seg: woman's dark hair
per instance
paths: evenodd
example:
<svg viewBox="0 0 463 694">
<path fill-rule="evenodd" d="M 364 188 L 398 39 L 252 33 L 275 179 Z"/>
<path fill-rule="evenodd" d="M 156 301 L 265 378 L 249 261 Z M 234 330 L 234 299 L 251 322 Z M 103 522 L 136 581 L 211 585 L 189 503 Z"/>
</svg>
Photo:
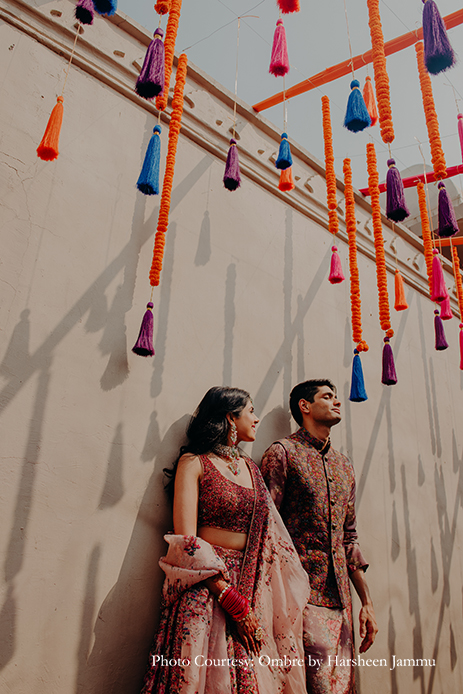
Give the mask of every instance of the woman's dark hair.
<svg viewBox="0 0 463 694">
<path fill-rule="evenodd" d="M 179 459 L 183 454 L 188 453 L 199 455 L 212 451 L 217 444 L 227 445 L 229 423 L 226 416 L 229 412 L 238 418 L 250 399 L 249 393 L 240 389 L 228 387 L 215 386 L 209 389 L 199 404 L 189 423 L 186 433 L 188 440 L 187 444 L 181 447 L 178 457 L 174 464 L 172 469 L 167 468 L 163 470 L 168 478 L 165 488 L 169 498 L 173 501 L 175 477 Z"/>
</svg>

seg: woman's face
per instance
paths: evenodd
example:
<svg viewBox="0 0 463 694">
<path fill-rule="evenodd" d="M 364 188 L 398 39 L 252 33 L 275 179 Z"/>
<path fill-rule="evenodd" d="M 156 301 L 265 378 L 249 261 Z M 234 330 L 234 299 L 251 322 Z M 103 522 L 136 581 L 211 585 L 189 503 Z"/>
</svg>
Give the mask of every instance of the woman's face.
<svg viewBox="0 0 463 694">
<path fill-rule="evenodd" d="M 259 421 L 258 417 L 255 415 L 254 408 L 252 401 L 248 400 L 239 417 L 233 417 L 237 430 L 237 442 L 245 441 L 244 442 L 254 441 L 256 437 L 256 431 L 255 433 L 256 426 Z"/>
</svg>

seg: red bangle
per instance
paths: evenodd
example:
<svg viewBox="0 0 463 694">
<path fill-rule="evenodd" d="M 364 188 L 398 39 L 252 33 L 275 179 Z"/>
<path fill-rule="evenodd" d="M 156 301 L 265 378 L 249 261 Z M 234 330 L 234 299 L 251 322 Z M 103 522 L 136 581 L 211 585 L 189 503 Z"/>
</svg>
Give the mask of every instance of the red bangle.
<svg viewBox="0 0 463 694">
<path fill-rule="evenodd" d="M 226 591 L 221 600 L 221 605 L 226 612 L 236 621 L 240 621 L 246 617 L 250 610 L 249 601 L 245 598 L 232 586 L 230 586 L 229 590 Z"/>
</svg>

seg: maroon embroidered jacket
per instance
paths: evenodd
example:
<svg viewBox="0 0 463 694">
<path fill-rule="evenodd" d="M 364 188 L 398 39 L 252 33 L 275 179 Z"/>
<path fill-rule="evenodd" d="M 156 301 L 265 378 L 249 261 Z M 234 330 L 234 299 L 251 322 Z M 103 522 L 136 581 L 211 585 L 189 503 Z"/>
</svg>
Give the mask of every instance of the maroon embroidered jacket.
<svg viewBox="0 0 463 694">
<path fill-rule="evenodd" d="M 333 449 L 329 441 L 325 443 L 311 436 L 306 429 L 301 428 L 295 434 L 272 444 L 263 455 L 261 472 L 298 552 L 303 566 L 309 576 L 311 587 L 311 603 L 318 606 L 344 608 L 351 604 L 348 575 L 359 568 L 366 570 L 368 566 L 361 553 L 356 530 L 354 469 L 348 458 Z"/>
</svg>

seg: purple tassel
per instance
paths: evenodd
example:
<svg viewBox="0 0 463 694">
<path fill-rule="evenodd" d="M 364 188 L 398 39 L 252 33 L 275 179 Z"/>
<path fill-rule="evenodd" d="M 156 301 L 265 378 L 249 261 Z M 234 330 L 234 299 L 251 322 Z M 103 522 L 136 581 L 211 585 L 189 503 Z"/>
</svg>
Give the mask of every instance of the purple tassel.
<svg viewBox="0 0 463 694">
<path fill-rule="evenodd" d="M 424 56 L 426 67 L 429 73 L 435 75 L 448 69 L 454 65 L 456 61 L 455 55 L 447 35 L 446 27 L 434 0 L 422 0 L 424 4 L 423 13 Z"/>
<path fill-rule="evenodd" d="M 238 153 L 236 144 L 236 140 L 232 138 L 230 141 L 230 147 L 228 152 L 223 182 L 226 189 L 233 191 L 240 187 L 241 181 Z"/>
<path fill-rule="evenodd" d="M 459 229 L 454 209 L 450 198 L 443 182 L 439 181 L 438 186 L 439 190 L 438 201 L 438 235 L 441 237 L 449 237 L 459 232 Z"/>
<path fill-rule="evenodd" d="M 446 340 L 443 323 L 441 318 L 439 314 L 439 310 L 435 308 L 434 312 L 435 316 L 434 320 L 435 330 L 435 349 L 439 351 L 445 350 L 449 346 Z"/>
<path fill-rule="evenodd" d="M 382 356 L 382 377 L 381 382 L 385 385 L 395 385 L 397 382 L 397 378 L 394 361 L 392 349 L 389 343 L 391 341 L 387 336 L 384 340 L 384 344 Z"/>
<path fill-rule="evenodd" d="M 447 294 L 447 296 L 440 304 L 440 316 L 442 320 L 448 320 L 453 318 L 453 314 L 451 308 L 450 302 L 450 298 Z"/>
<path fill-rule="evenodd" d="M 164 44 L 162 40 L 164 33 L 161 28 L 157 28 L 154 33 L 154 37 L 149 46 L 146 52 L 142 69 L 136 83 L 135 90 L 138 95 L 146 99 L 152 99 L 164 90 L 165 63 L 164 54 Z"/>
<path fill-rule="evenodd" d="M 93 0 L 79 0 L 76 6 L 75 11 L 75 18 L 83 24 L 89 25 L 93 24 L 94 14 L 94 9 Z"/>
<path fill-rule="evenodd" d="M 146 357 L 155 355 L 153 344 L 154 319 L 152 310 L 154 305 L 150 301 L 147 305 L 147 309 L 144 315 L 137 340 L 132 350 L 135 354 Z"/>
<path fill-rule="evenodd" d="M 387 207 L 386 214 L 389 219 L 395 222 L 400 222 L 407 218 L 410 214 L 405 198 L 403 183 L 399 172 L 395 165 L 395 159 L 390 159 L 387 161 L 388 169 L 386 180 L 387 196 Z"/>
</svg>

